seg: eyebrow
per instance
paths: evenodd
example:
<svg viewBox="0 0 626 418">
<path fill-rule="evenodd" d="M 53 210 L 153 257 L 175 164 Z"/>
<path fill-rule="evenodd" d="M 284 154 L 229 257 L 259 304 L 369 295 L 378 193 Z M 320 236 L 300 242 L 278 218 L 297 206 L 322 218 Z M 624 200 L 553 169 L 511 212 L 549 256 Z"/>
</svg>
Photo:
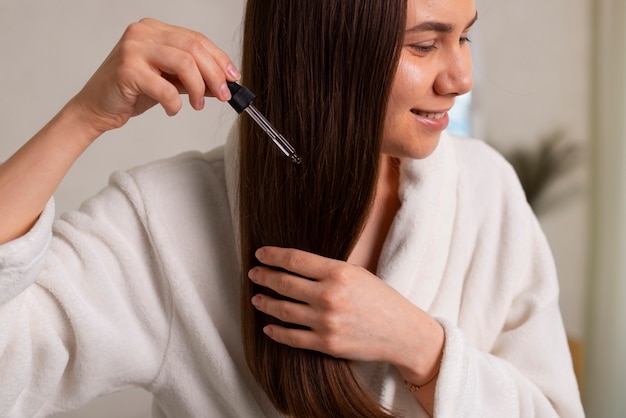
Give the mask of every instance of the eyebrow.
<svg viewBox="0 0 626 418">
<path fill-rule="evenodd" d="M 434 21 L 425 21 L 407 30 L 407 32 L 425 32 L 432 31 L 444 33 L 449 33 L 453 31 L 455 25 Z M 478 13 L 477 11 L 472 20 L 466 25 L 465 30 L 469 29 L 476 22 L 478 18 Z"/>
</svg>

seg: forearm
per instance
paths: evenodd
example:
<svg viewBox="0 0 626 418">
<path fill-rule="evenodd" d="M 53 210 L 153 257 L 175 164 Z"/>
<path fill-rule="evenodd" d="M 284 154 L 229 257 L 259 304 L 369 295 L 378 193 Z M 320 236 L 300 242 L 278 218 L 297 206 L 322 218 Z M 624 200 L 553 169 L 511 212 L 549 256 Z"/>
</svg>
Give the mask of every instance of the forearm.
<svg viewBox="0 0 626 418">
<path fill-rule="evenodd" d="M 82 118 L 80 108 L 71 100 L 52 120 L 5 162 L 0 167 L 0 244 L 5 243 L 22 235 L 30 229 L 72 165 L 91 143 L 98 137 L 99 133 L 90 128 Z"/>
<path fill-rule="evenodd" d="M 71 166 L 87 147 L 103 132 L 123 126 L 131 117 L 139 115 L 159 102 L 169 115 L 174 115 L 182 108 L 181 93 L 187 94 L 193 107 L 198 110 L 204 108 L 204 96 L 214 96 L 223 101 L 231 99 L 225 80 L 236 81 L 240 75 L 228 56 L 203 35 L 187 29 L 173 26 L 151 19 L 144 19 L 129 26 L 119 42 L 85 86 L 64 108 L 55 118 L 0 167 L 0 245 L 24 234 L 33 224 Z"/>
</svg>

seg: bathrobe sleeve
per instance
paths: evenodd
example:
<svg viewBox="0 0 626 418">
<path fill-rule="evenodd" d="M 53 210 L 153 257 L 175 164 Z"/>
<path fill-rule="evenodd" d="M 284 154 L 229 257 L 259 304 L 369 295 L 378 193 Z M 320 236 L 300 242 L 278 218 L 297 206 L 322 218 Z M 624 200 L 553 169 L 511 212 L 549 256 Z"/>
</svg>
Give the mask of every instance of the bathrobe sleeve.
<svg viewBox="0 0 626 418">
<path fill-rule="evenodd" d="M 463 250 L 457 251 L 455 263 L 462 267 L 463 286 L 457 315 L 441 320 L 446 334 L 444 355 L 436 391 L 435 417 L 580 417 L 584 416 L 559 307 L 559 290 L 556 271 L 548 243 L 526 199 L 513 170 L 504 160 L 489 149 L 473 152 L 469 143 L 464 155 L 466 167 L 461 167 L 458 207 L 464 212 L 457 217 L 457 242 L 463 242 Z"/>
<path fill-rule="evenodd" d="M 98 396 L 133 386 L 148 387 L 157 374 L 164 355 L 169 327 L 168 289 L 163 280 L 146 225 L 145 214 L 136 186 L 129 174 L 117 174 L 107 188 L 83 205 L 81 210 L 69 213 L 54 223 L 54 203 L 50 202 L 31 231 L 19 238 L 0 247 L 0 417 L 19 417 L 46 416 L 59 411 L 73 409 Z"/>
</svg>

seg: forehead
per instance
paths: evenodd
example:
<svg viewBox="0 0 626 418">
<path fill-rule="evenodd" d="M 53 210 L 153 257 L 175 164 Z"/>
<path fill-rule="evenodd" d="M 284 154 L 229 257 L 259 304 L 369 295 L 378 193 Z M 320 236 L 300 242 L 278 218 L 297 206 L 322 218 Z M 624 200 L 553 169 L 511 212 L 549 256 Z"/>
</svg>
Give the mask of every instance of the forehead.
<svg viewBox="0 0 626 418">
<path fill-rule="evenodd" d="M 407 0 L 407 27 L 412 27 L 424 21 L 435 21 L 452 24 L 457 23 L 465 23 L 474 17 L 476 11 L 475 0 Z"/>
</svg>

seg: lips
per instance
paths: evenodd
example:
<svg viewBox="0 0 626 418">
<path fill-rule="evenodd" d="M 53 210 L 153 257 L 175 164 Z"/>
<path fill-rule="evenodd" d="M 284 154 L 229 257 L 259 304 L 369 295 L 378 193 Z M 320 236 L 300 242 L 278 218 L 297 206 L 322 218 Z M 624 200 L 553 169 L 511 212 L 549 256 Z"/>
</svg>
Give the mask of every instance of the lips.
<svg viewBox="0 0 626 418">
<path fill-rule="evenodd" d="M 415 115 L 418 122 L 424 127 L 429 130 L 436 132 L 440 132 L 446 129 L 449 123 L 449 117 L 447 111 L 427 111 L 414 109 L 410 111 Z"/>
<path fill-rule="evenodd" d="M 448 112 L 427 112 L 415 110 L 411 111 L 419 116 L 426 117 L 432 119 L 439 119 L 443 118 L 446 114 Z"/>
</svg>

